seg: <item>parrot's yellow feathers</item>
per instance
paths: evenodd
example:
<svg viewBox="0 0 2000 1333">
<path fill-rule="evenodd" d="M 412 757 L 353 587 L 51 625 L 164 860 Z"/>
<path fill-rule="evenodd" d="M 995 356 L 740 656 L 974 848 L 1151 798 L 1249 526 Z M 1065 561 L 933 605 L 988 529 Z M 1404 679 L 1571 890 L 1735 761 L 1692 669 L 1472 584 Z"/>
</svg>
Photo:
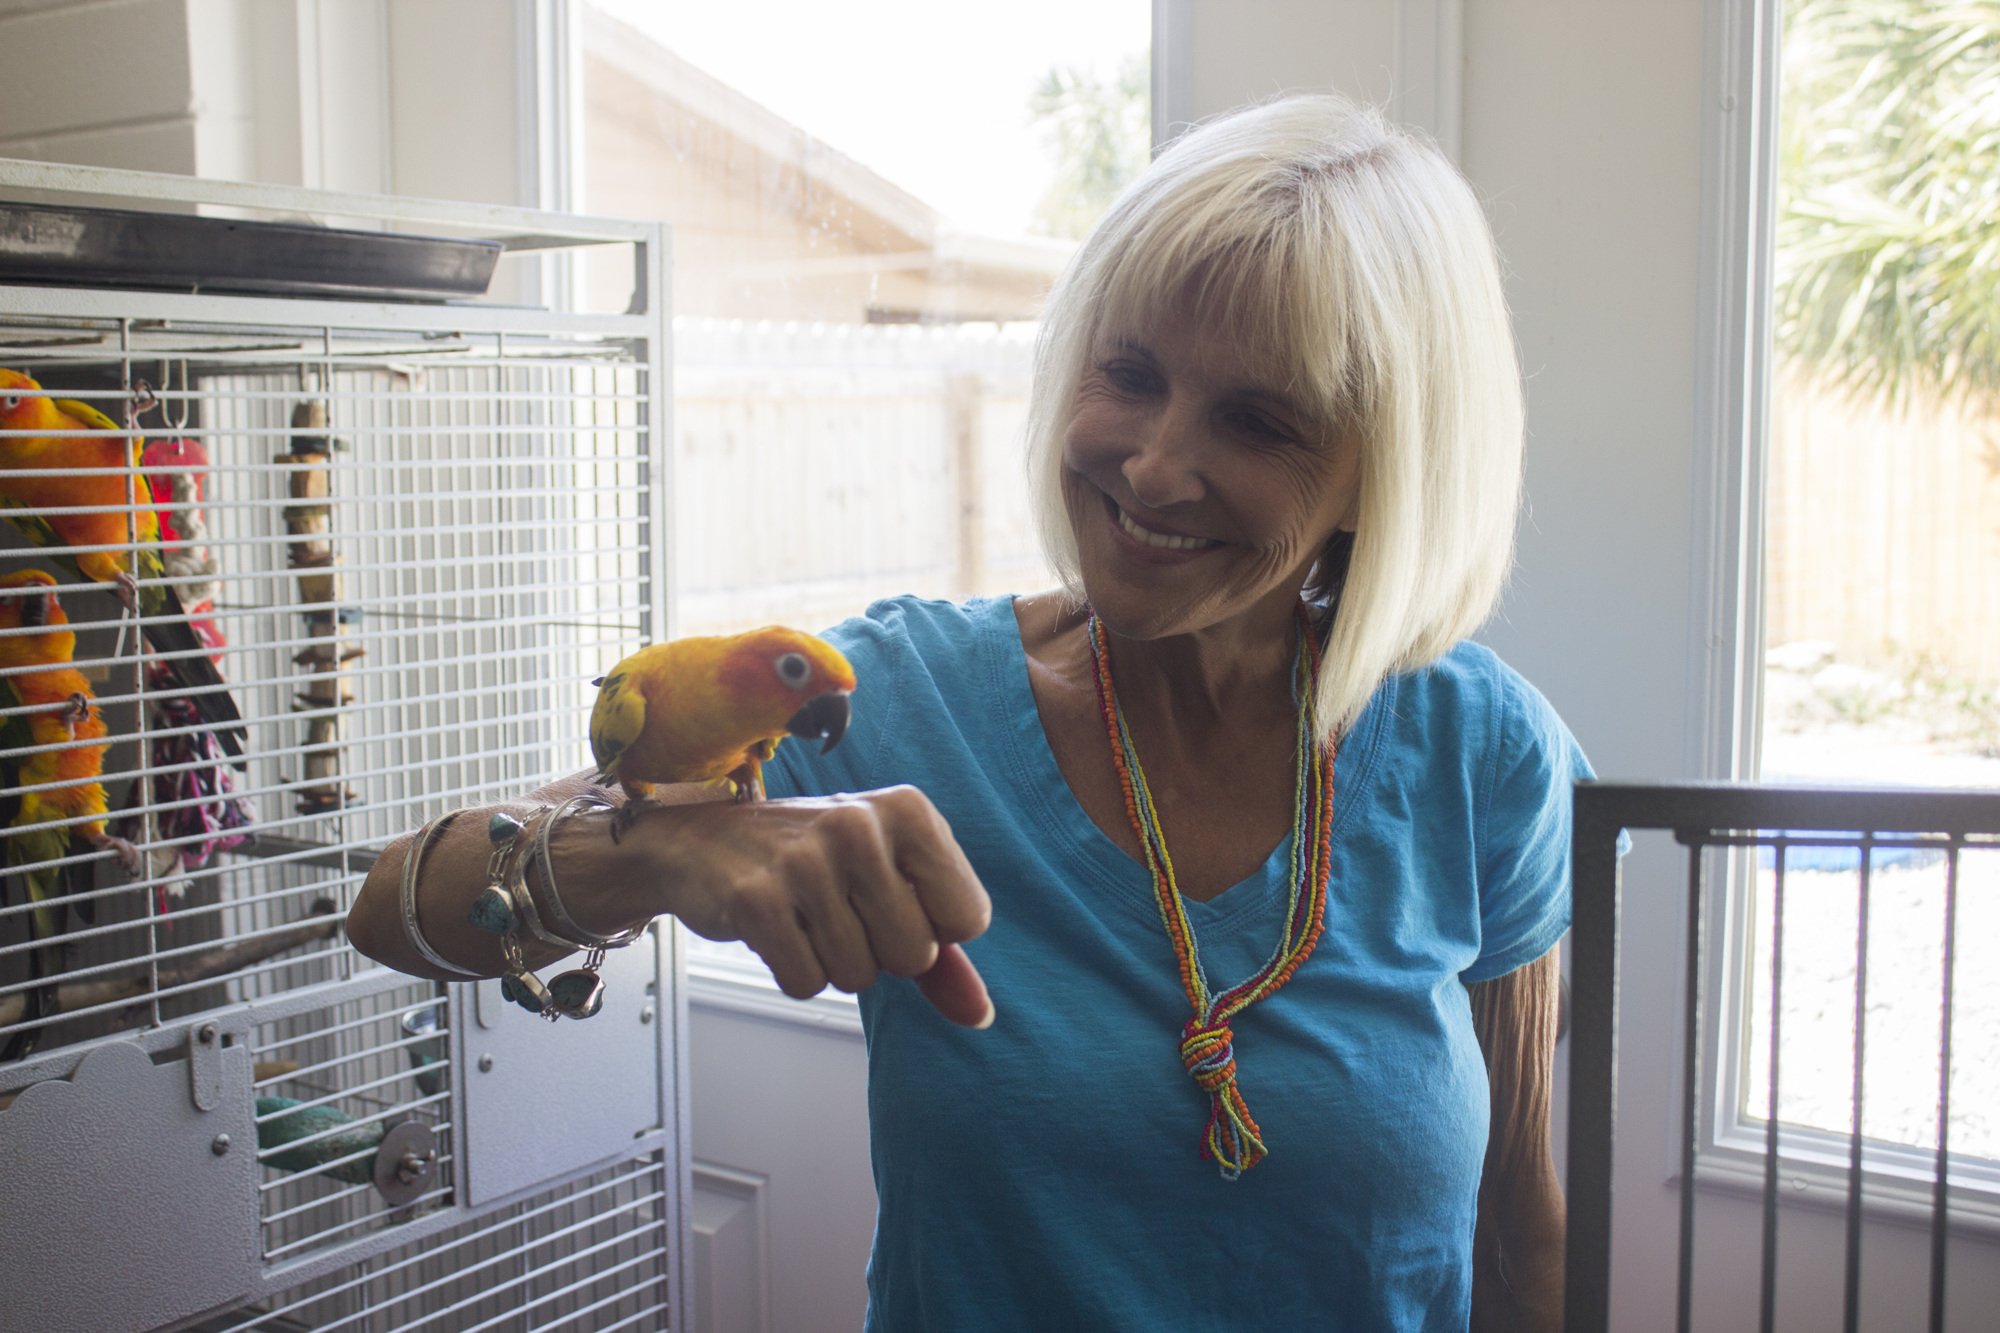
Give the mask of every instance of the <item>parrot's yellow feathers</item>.
<svg viewBox="0 0 2000 1333">
<path fill-rule="evenodd" d="M 66 399 L 57 399 L 54 404 L 58 410 L 74 418 L 84 427 L 97 430 L 115 430 L 119 429 L 116 423 L 104 413 L 84 402 Z"/>
<path fill-rule="evenodd" d="M 622 664 L 602 680 L 590 727 L 590 737 L 593 754 L 599 768 L 598 782 L 609 782 L 616 777 L 619 762 L 624 753 L 643 731 L 646 718 L 646 699 L 629 670 Z"/>
</svg>

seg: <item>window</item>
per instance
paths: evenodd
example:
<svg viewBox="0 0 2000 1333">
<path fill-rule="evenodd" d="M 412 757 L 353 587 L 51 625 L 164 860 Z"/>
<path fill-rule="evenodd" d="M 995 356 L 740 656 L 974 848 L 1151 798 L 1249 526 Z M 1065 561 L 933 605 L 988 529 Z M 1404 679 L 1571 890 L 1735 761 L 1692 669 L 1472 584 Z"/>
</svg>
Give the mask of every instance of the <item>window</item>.
<svg viewBox="0 0 2000 1333">
<path fill-rule="evenodd" d="M 673 225 L 675 341 L 676 634 L 725 633 L 776 621 L 819 630 L 895 593 L 961 597 L 1050 587 L 1031 526 L 1021 448 L 1035 323 L 1042 300 L 1083 232 L 1148 158 L 1150 5 L 1144 0 L 1029 0 L 1006 11 L 895 0 L 832 7 L 799 1 L 736 7 L 607 0 L 586 13 L 584 43 L 585 203 L 590 212 L 664 220 Z M 712 980 L 769 988 L 769 977 L 744 948 L 695 941 L 696 965 Z M 630 272 L 609 261 L 586 275 L 593 308 L 622 308 Z"/>
<path fill-rule="evenodd" d="M 1961 10 L 1912 0 L 1789 0 L 1784 9 L 1770 318 L 1774 341 L 1764 473 L 1761 710 L 1757 776 L 1770 783 L 2000 787 L 2000 447 L 1990 429 L 1996 388 L 1992 277 L 1964 255 L 2000 230 L 1977 211 L 1994 166 L 1988 144 L 2000 117 L 1982 90 L 2000 76 L 2000 40 Z M 1867 878 L 1866 1030 L 1862 1114 L 1872 1192 L 1893 1207 L 1905 1193 L 1927 1196 L 1938 1127 L 1946 886 L 1945 856 L 1931 850 L 1886 847 L 1873 853 Z M 1794 846 L 1786 852 L 1779 1118 L 1795 1191 L 1807 1192 L 1844 1164 L 1854 1108 L 1855 994 L 1863 876 L 1854 850 Z M 2000 851 L 1970 850 L 1959 859 L 1949 1138 L 1954 1181 L 1988 1193 L 2000 1188 L 2000 1069 L 1990 1057 L 2000 1046 Z M 1717 1069 L 1715 1143 L 1726 1175 L 1731 1147 L 1761 1149 L 1768 1094 L 1776 860 L 1768 847 L 1744 872 L 1741 916 L 1723 923 L 1739 1004 Z"/>
</svg>

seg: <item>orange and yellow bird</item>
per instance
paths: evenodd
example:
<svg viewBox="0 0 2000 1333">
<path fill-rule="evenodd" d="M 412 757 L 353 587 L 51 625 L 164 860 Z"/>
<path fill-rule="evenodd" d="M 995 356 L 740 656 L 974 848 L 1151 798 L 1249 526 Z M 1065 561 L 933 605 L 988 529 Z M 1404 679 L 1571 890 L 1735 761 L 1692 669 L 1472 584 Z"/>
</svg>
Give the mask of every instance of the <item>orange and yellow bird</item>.
<svg viewBox="0 0 2000 1333">
<path fill-rule="evenodd" d="M 690 637 L 644 648 L 621 661 L 600 684 L 589 732 L 600 783 L 618 782 L 629 799 L 612 826 L 614 837 L 630 824 L 639 802 L 650 798 L 656 783 L 731 783 L 739 801 L 762 799 L 761 767 L 785 736 L 824 740 L 823 753 L 837 745 L 847 729 L 855 674 L 843 655 L 821 639 L 775 625 L 728 637 Z"/>
<path fill-rule="evenodd" d="M 158 517 L 145 477 L 136 470 L 137 442 L 118 434 L 114 421 L 84 402 L 43 396 L 38 382 L 18 372 L 0 368 L 0 431 L 93 432 L 80 435 L 0 435 L 0 514 L 62 566 L 93 582 L 116 584 L 128 605 L 137 602 L 147 643 L 172 670 L 175 679 L 232 756 L 242 754 L 240 712 L 200 638 L 196 634 L 172 585 L 149 581 L 163 578 Z M 53 469 L 72 469 L 70 476 L 41 476 L 24 474 Z M 37 514 L 35 510 L 69 511 Z"/>
<path fill-rule="evenodd" d="M 81 888 L 89 888 L 89 864 L 59 864 L 79 841 L 97 849 L 115 851 L 128 874 L 138 871 L 141 859 L 131 843 L 106 832 L 107 800 L 100 782 L 107 730 L 85 677 L 70 666 L 75 638 L 53 590 L 57 580 L 43 571 L 28 568 L 0 577 L 0 707 L 9 711 L 0 721 L 0 746 L 11 752 L 3 762 L 8 787 L 17 789 L 18 807 L 8 825 L 4 861 L 9 877 L 19 875 L 36 909 L 29 913 L 31 935 L 38 940 L 54 939 L 64 928 L 65 879 L 80 871 Z M 41 957 L 57 950 L 36 950 L 30 955 L 31 971 L 39 978 L 60 970 L 60 957 Z M 19 1058 L 30 1050 L 36 1029 L 23 1029 L 0 1058 Z M 29 996 L 33 1018 L 53 1013 L 53 986 Z M 76 904 L 79 918 L 95 920 L 91 899 Z"/>
</svg>

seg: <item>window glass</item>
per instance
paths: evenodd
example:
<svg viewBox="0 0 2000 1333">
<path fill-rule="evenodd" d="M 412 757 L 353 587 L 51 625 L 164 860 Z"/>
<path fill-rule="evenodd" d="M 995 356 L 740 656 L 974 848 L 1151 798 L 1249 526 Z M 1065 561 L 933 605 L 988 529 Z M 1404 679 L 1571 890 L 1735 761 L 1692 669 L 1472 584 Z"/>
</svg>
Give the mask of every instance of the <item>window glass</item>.
<svg viewBox="0 0 2000 1333">
<path fill-rule="evenodd" d="M 788 0 L 732 5 L 606 0 L 584 19 L 585 208 L 595 213 L 663 220 L 673 225 L 675 556 L 678 634 L 725 633 L 774 622 L 819 630 L 895 593 L 957 598 L 1051 587 L 1032 527 L 1021 451 L 1035 322 L 1048 289 L 1090 224 L 1149 158 L 1148 0 L 1020 0 L 1003 7 L 878 0 L 835 5 Z M 768 973 L 739 946 L 696 942 L 693 953 L 704 976 L 769 986 Z M 630 268 L 607 260 L 585 270 L 589 308 L 623 308 L 630 295 Z"/>
<path fill-rule="evenodd" d="M 594 212 L 662 219 L 673 225 L 676 388 L 677 570 L 680 633 L 722 632 L 777 621 L 820 629 L 884 595 L 908 592 L 953 597 L 1049 586 L 1032 532 L 1020 456 L 1035 316 L 1080 235 L 1148 158 L 1150 5 L 1143 0 L 1027 0 L 1001 8 L 880 0 L 834 6 L 779 0 L 748 6 L 609 0 L 585 14 L 585 205 Z M 631 276 L 610 262 L 588 272 L 593 304 L 622 304 Z"/>
<path fill-rule="evenodd" d="M 1916 0 L 1790 0 L 1785 18 L 1774 318 L 1776 348 L 1767 471 L 1761 777 L 1768 782 L 2000 787 L 2000 437 L 1994 431 L 2000 277 L 1979 248 L 2000 246 L 1991 185 L 2000 162 L 2000 35 L 1980 26 L 1979 11 Z M 1872 1137 L 1915 1146 L 1935 1146 L 1945 870 L 1942 855 L 1919 850 L 1878 853 L 1870 883 L 1864 1130 Z M 1787 863 L 1780 1119 L 1841 1134 L 1849 1130 L 1860 881 L 1855 855 L 1794 848 Z M 2000 1156 L 1991 1108 L 2000 1104 L 2000 962 L 2000 854 L 1966 855 L 1960 873 L 1951 1141 L 1964 1152 Z M 1774 865 L 1759 866 L 1744 1114 L 1761 1118 L 1766 1104 Z"/>
</svg>

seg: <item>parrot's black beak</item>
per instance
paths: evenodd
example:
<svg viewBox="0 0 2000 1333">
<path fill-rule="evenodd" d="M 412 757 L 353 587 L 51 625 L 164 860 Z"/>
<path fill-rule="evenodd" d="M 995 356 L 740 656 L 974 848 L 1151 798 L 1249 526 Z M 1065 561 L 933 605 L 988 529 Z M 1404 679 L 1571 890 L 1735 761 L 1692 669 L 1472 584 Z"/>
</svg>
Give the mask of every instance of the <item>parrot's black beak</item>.
<svg viewBox="0 0 2000 1333">
<path fill-rule="evenodd" d="M 788 720 L 787 729 L 791 735 L 804 739 L 824 739 L 822 753 L 828 752 L 840 742 L 848 726 L 850 718 L 850 691 L 832 690 L 812 698 Z"/>
</svg>

